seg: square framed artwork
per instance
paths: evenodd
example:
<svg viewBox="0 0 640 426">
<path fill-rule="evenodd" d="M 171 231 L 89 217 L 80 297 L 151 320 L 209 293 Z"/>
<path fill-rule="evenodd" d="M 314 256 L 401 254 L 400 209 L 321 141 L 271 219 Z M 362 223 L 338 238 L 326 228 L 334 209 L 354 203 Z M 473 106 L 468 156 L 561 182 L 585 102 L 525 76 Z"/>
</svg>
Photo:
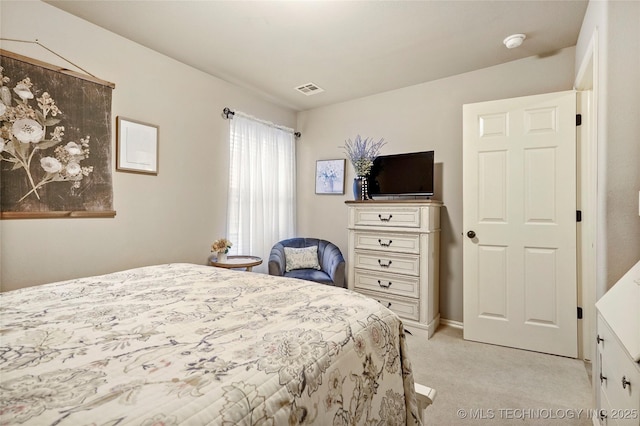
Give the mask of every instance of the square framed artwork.
<svg viewBox="0 0 640 426">
<path fill-rule="evenodd" d="M 122 117 L 117 117 L 116 129 L 117 133 L 116 140 L 116 170 L 127 172 L 158 175 L 158 126 Z"/>
<path fill-rule="evenodd" d="M 316 165 L 315 194 L 332 194 L 339 195 L 345 193 L 345 184 L 344 180 L 346 159 L 334 159 L 330 160 L 317 160 Z"/>
</svg>

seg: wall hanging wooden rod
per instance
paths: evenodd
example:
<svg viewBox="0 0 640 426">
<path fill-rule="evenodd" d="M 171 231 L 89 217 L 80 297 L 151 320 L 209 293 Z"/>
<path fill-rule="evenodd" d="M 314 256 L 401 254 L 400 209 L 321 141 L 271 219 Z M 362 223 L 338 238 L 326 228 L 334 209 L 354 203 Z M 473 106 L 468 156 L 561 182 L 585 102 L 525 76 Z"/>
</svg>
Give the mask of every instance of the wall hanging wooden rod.
<svg viewBox="0 0 640 426">
<path fill-rule="evenodd" d="M 58 72 L 59 72 L 89 81 L 104 85 L 115 89 L 115 84 L 101 79 L 92 74 L 66 58 L 45 46 L 36 39 L 35 41 L 23 40 L 7 38 L 0 38 L 0 41 L 5 41 L 21 43 L 35 44 L 39 46 L 68 63 L 82 71 L 85 74 L 47 63 L 15 53 L 0 48 L 0 54 L 17 60 L 35 65 Z"/>
</svg>

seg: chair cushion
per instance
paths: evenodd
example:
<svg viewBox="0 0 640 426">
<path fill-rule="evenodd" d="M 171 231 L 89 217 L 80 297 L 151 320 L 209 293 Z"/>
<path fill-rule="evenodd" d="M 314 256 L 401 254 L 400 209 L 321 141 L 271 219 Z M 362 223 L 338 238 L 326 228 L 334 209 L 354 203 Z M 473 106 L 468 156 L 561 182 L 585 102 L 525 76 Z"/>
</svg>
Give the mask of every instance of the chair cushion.
<svg viewBox="0 0 640 426">
<path fill-rule="evenodd" d="M 319 283 L 332 285 L 334 284 L 330 276 L 326 273 L 320 270 L 308 269 L 299 269 L 284 273 L 285 277 L 295 278 Z"/>
<path fill-rule="evenodd" d="M 284 247 L 285 259 L 285 272 L 288 272 L 299 269 L 310 269 L 321 270 L 318 259 L 318 246 L 311 246 L 302 248 Z"/>
</svg>

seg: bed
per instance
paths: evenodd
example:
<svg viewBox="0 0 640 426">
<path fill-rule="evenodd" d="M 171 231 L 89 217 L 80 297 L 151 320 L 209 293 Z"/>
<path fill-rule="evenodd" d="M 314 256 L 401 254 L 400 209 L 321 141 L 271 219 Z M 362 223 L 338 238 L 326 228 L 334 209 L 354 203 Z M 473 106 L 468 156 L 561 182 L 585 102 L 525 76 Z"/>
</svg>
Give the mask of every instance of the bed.
<svg viewBox="0 0 640 426">
<path fill-rule="evenodd" d="M 375 301 L 348 290 L 295 279 L 182 263 L 144 267 L 103 275 L 32 287 L 0 294 L 0 424 L 55 425 L 175 425 L 179 424 L 264 425 L 420 424 L 423 410 L 430 401 L 423 388 L 417 399 L 401 323 L 397 316 Z"/>
</svg>

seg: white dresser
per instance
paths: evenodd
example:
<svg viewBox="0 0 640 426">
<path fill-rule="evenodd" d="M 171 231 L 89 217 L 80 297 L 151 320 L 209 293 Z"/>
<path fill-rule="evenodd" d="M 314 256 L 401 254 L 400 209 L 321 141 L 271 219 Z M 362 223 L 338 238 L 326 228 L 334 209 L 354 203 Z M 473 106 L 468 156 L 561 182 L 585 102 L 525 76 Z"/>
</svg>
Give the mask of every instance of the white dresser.
<svg viewBox="0 0 640 426">
<path fill-rule="evenodd" d="M 640 425 L 640 261 L 616 283 L 596 304 L 598 313 L 596 342 L 597 346 L 596 365 L 594 377 L 599 425 Z"/>
<path fill-rule="evenodd" d="M 440 209 L 442 203 L 435 201 L 405 200 L 386 200 L 382 201 L 346 201 L 349 212 L 348 220 L 349 242 L 347 269 L 348 288 L 376 299 L 401 317 L 409 333 L 422 334 L 428 339 L 439 325 L 439 265 Z"/>
</svg>

